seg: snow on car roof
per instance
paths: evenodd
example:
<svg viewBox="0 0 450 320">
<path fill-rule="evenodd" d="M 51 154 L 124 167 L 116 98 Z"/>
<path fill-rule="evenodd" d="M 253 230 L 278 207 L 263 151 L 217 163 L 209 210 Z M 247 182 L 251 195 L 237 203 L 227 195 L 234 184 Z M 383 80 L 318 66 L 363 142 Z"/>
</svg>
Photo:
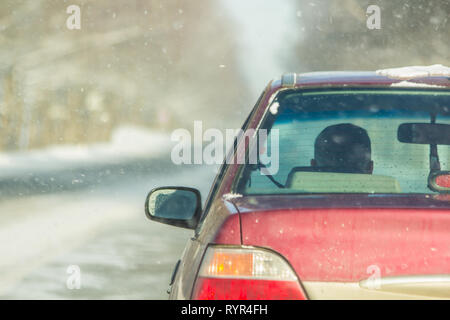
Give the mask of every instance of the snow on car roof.
<svg viewBox="0 0 450 320">
<path fill-rule="evenodd" d="M 391 87 L 401 87 L 420 88 L 446 88 L 444 87 L 446 86 L 429 84 L 421 82 L 416 82 L 405 80 L 403 81 L 402 81 L 394 83 L 391 84 Z"/>
<path fill-rule="evenodd" d="M 433 77 L 450 77 L 450 68 L 439 64 L 428 66 L 410 66 L 398 68 L 394 68 L 378 70 L 377 69 L 376 74 L 388 77 L 393 79 L 404 80 L 408 80 L 420 78 Z"/>
<path fill-rule="evenodd" d="M 387 69 L 375 71 L 337 71 L 298 73 L 292 76 L 288 79 L 295 79 L 295 85 L 291 82 L 287 83 L 283 79 L 287 79 L 286 75 L 271 82 L 271 90 L 276 90 L 282 87 L 300 87 L 323 86 L 331 87 L 336 86 L 340 87 L 345 86 L 390 86 L 407 87 L 420 86 L 424 87 L 429 86 L 446 88 L 450 87 L 450 68 L 440 65 L 427 66 L 422 67 L 418 66 Z"/>
</svg>

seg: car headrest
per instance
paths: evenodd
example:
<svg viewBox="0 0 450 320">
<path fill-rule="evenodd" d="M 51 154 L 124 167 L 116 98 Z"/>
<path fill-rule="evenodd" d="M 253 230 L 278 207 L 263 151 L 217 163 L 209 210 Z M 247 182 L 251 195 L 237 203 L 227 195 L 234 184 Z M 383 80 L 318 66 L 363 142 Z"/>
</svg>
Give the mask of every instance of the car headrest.
<svg viewBox="0 0 450 320">
<path fill-rule="evenodd" d="M 291 171 L 286 182 L 286 188 L 294 189 L 301 192 L 312 193 L 400 193 L 401 189 L 399 183 L 395 178 L 387 176 L 368 174 L 342 173 L 330 172 L 317 172 Z"/>
</svg>

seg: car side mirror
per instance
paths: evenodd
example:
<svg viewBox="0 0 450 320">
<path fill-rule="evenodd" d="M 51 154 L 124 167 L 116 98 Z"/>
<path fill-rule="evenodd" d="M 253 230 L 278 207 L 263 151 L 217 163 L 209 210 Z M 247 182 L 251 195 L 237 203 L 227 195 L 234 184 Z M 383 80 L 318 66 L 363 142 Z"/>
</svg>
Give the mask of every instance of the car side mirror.
<svg viewBox="0 0 450 320">
<path fill-rule="evenodd" d="M 201 197 L 200 192 L 196 189 L 184 187 L 162 187 L 151 190 L 146 199 L 145 208 L 145 215 L 151 220 L 158 222 L 183 228 L 194 229 L 196 228 L 202 212 L 201 205 Z"/>
</svg>

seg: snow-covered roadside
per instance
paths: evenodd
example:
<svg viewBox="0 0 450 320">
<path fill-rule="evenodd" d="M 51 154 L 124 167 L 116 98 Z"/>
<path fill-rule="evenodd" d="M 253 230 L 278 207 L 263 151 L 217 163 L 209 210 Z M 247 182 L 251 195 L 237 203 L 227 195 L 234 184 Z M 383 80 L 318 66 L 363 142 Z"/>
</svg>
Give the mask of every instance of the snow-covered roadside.
<svg viewBox="0 0 450 320">
<path fill-rule="evenodd" d="M 137 212 L 139 202 L 124 201 L 122 197 L 107 195 L 101 196 L 97 194 L 93 196 L 82 192 L 63 195 L 50 195 L 31 198 L 21 202 L 15 201 L 0 203 L 2 225 L 0 229 L 0 270 L 2 275 L 0 279 L 0 295 L 4 294 L 14 283 L 50 257 L 60 254 L 95 236 L 102 227 L 111 225 L 129 218 L 129 216 Z"/>
<path fill-rule="evenodd" d="M 24 152 L 20 152 L 0 153 L 0 178 L 46 172 L 64 170 L 68 168 L 87 167 L 95 165 L 111 164 L 125 162 L 128 160 L 151 158 L 157 157 L 170 152 L 171 143 L 169 134 L 134 126 L 124 126 L 116 129 L 113 133 L 110 142 L 85 145 L 57 145 L 37 150 L 32 150 Z"/>
<path fill-rule="evenodd" d="M 52 299 L 90 298 L 95 299 L 112 298 L 166 298 L 165 292 L 173 266 L 192 231 L 175 228 L 148 221 L 145 217 L 143 208 L 146 194 L 152 188 L 163 185 L 188 185 L 199 189 L 205 199 L 214 175 L 208 166 L 169 174 L 161 170 L 139 178 L 129 177 L 115 184 L 102 184 L 91 190 L 82 190 L 12 199 L 0 202 L 0 298 Z M 69 275 L 66 271 L 70 265 L 79 265 L 82 273 L 82 290 L 70 290 L 65 286 Z"/>
</svg>

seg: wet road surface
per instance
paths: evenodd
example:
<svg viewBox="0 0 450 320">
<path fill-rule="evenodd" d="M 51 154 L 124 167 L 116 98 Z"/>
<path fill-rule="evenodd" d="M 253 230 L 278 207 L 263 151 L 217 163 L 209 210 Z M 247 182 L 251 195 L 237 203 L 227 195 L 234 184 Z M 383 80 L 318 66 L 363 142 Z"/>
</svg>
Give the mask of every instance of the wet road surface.
<svg viewBox="0 0 450 320">
<path fill-rule="evenodd" d="M 59 192 L 48 192 L 42 195 L 31 195 L 1 200 L 0 205 L 0 298 L 7 299 L 167 299 L 166 291 L 174 265 L 179 258 L 192 231 L 151 222 L 144 217 L 143 207 L 146 194 L 153 187 L 164 185 L 184 185 L 198 188 L 205 199 L 215 175 L 216 168 L 209 166 L 189 166 L 181 168 L 157 162 L 158 165 L 147 170 L 126 168 L 127 174 L 113 175 L 104 183 L 86 183 L 85 188 L 64 188 Z M 80 289 L 70 289 L 70 265 L 79 268 Z"/>
</svg>

